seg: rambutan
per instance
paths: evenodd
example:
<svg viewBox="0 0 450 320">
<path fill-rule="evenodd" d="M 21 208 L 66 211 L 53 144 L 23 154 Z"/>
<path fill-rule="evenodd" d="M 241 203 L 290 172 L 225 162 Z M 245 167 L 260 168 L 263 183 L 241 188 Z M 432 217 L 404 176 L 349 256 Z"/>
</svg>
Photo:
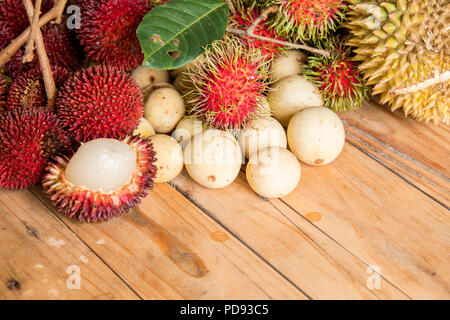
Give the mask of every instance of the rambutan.
<svg viewBox="0 0 450 320">
<path fill-rule="evenodd" d="M 0 3 L 0 26 L 2 25 L 7 27 L 10 38 L 5 41 L 9 42 L 10 41 L 19 35 L 30 25 L 23 1 L 13 0 L 2 0 Z M 41 9 L 42 15 L 52 8 L 53 4 L 53 0 L 43 0 L 42 2 Z M 0 43 L 0 46 L 4 47 L 5 43 Z M 35 1 L 31 1 L 34 3 Z"/>
<path fill-rule="evenodd" d="M 144 100 L 143 95 L 138 85 L 127 73 L 112 66 L 100 65 L 87 68 L 80 71 L 66 81 L 59 91 L 56 103 L 56 112 L 64 126 L 77 142 L 84 142 L 99 138 L 109 138 L 122 139 L 136 129 L 144 113 Z"/>
<path fill-rule="evenodd" d="M 244 30 L 248 29 L 261 13 L 258 10 L 252 7 L 253 8 L 244 8 L 240 10 L 236 10 L 236 12 L 230 16 L 230 25 L 235 28 Z M 277 56 L 279 54 L 283 47 L 282 45 L 272 42 L 246 37 L 242 37 L 242 41 L 248 48 L 252 47 L 261 50 L 262 54 L 267 55 L 271 57 Z M 254 30 L 254 34 L 260 36 L 266 37 L 282 41 L 285 41 L 286 39 L 276 34 L 273 28 L 271 28 L 268 22 L 265 21 L 258 24 Z"/>
<path fill-rule="evenodd" d="M 70 140 L 66 135 L 61 127 L 55 114 L 43 109 L 17 109 L 12 111 L 4 112 L 0 117 L 0 186 L 9 189 L 15 190 L 29 187 L 39 182 L 42 178 L 45 172 L 45 167 L 48 160 L 57 154 L 64 152 L 70 146 Z"/>
<path fill-rule="evenodd" d="M 4 78 L 0 76 L 0 115 L 4 110 L 4 109 L 6 102 L 7 87 L 5 82 Z"/>
<path fill-rule="evenodd" d="M 307 65 L 304 68 L 303 76 L 312 81 L 319 90 L 324 100 L 324 106 L 338 112 L 341 111 L 356 109 L 361 107 L 363 101 L 367 96 L 367 88 L 359 74 L 357 67 L 349 60 L 350 49 L 346 49 L 340 47 L 331 50 L 331 57 L 319 56 L 312 56 L 308 57 Z"/>
<path fill-rule="evenodd" d="M 82 17 L 80 30 L 76 30 L 77 36 L 84 48 L 85 53 L 87 57 L 96 63 L 107 63 L 116 67 L 129 71 L 142 64 L 144 57 L 136 34 L 137 28 L 145 15 L 150 9 L 145 0 L 99 0 L 97 1 L 85 1 L 81 2 Z"/>
<path fill-rule="evenodd" d="M 11 84 L 8 94 L 6 109 L 11 110 L 18 108 L 40 108 L 46 106 L 46 99 L 45 88 L 40 67 L 35 67 L 15 78 Z M 70 77 L 70 72 L 63 68 L 56 66 L 52 66 L 53 76 L 57 89 Z"/>
<path fill-rule="evenodd" d="M 188 106 L 188 111 L 197 118 L 205 122 L 212 127 L 222 129 L 239 129 L 247 122 L 257 118 L 267 113 L 267 101 L 264 95 L 268 85 L 268 61 L 258 49 L 247 49 L 244 44 L 235 38 L 226 38 L 228 39 L 213 42 L 206 50 L 204 54 L 204 63 L 199 63 L 187 70 L 187 76 L 192 82 L 194 88 L 186 95 Z"/>
<path fill-rule="evenodd" d="M 155 153 L 151 142 L 137 137 L 127 137 L 121 141 L 110 139 L 98 139 L 90 141 L 82 145 L 71 159 L 64 157 L 56 157 L 56 163 L 49 165 L 48 173 L 43 180 L 43 187 L 49 196 L 53 205 L 69 218 L 76 218 L 83 222 L 91 222 L 104 221 L 121 215 L 140 203 L 140 198 L 145 197 L 152 188 L 157 169 L 154 164 L 155 160 Z"/>
<path fill-rule="evenodd" d="M 316 42 L 327 37 L 331 31 L 335 31 L 344 18 L 345 5 L 342 0 L 287 0 L 281 4 L 280 8 L 273 22 L 272 26 L 277 33 L 301 42 L 310 41 Z"/>
<path fill-rule="evenodd" d="M 64 21 L 60 24 L 47 24 L 42 29 L 44 43 L 49 60 L 52 65 L 60 66 L 73 71 L 77 70 L 81 67 L 81 63 L 76 41 L 73 35 L 67 27 Z M 34 61 L 38 62 L 37 56 Z"/>
</svg>

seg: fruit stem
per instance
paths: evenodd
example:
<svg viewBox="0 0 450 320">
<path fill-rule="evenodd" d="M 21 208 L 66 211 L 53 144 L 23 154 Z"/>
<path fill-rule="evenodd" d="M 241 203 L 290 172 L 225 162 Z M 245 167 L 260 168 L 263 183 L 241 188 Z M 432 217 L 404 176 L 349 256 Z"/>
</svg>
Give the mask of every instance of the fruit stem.
<svg viewBox="0 0 450 320">
<path fill-rule="evenodd" d="M 0 52 L 0 68 L 10 60 L 11 58 L 20 48 L 26 42 L 28 38 L 30 33 L 31 27 L 26 28 L 18 37 L 11 41 L 11 43 Z M 56 18 L 56 19 L 60 18 L 63 11 L 68 0 L 59 0 L 52 9 L 39 19 L 38 27 L 42 27 L 52 20 Z"/>
<path fill-rule="evenodd" d="M 45 86 L 47 98 L 47 104 L 50 111 L 53 111 L 54 105 L 55 104 L 56 90 L 55 81 L 54 83 L 53 75 L 47 53 L 45 47 L 42 34 L 39 27 L 35 30 L 36 44 L 36 50 L 38 55 Z M 39 18 L 40 13 L 39 11 L 35 12 L 33 5 L 31 0 L 24 0 L 24 5 L 31 25 L 33 23 L 33 19 L 36 14 Z M 30 38 L 32 38 L 32 33 L 30 30 Z M 33 29 L 33 24 L 30 28 Z"/>
</svg>

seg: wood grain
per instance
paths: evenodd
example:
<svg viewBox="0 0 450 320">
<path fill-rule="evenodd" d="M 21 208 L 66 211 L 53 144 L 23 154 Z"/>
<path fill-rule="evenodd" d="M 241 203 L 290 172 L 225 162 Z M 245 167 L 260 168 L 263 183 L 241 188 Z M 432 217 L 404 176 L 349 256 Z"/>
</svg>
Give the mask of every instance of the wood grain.
<svg viewBox="0 0 450 320">
<path fill-rule="evenodd" d="M 427 124 L 410 118 L 405 118 L 400 111 L 392 112 L 372 102 L 366 102 L 362 109 L 352 112 L 339 113 L 344 122 L 348 141 L 379 161 L 409 182 L 446 206 L 450 207 L 450 150 L 448 146 L 450 139 L 450 129 L 448 125 L 442 124 L 438 126 L 431 123 Z"/>
<path fill-rule="evenodd" d="M 192 181 L 185 171 L 172 182 L 175 187 L 232 231 L 235 235 L 255 249 L 267 262 L 271 264 L 314 299 L 359 299 L 398 298 L 407 299 L 407 296 L 388 283 L 380 290 L 371 291 L 366 287 L 367 273 L 367 267 L 354 256 L 313 228 L 310 228 L 308 222 L 288 208 L 276 208 L 271 203 L 260 198 L 253 192 L 245 181 L 242 175 L 231 185 L 219 191 L 205 188 Z"/>
<path fill-rule="evenodd" d="M 342 153 L 332 164 L 320 167 L 302 166 L 302 179 L 298 188 L 282 200 L 305 218 L 311 212 L 319 212 L 321 217 L 320 221 L 311 221 L 323 232 L 367 264 L 379 266 L 383 276 L 409 296 L 416 299 L 429 298 L 449 299 L 450 295 L 449 261 L 450 235 L 450 215 L 444 207 L 405 182 L 399 177 L 359 151 L 353 146 L 346 144 Z"/>
<path fill-rule="evenodd" d="M 118 218 L 99 224 L 83 224 L 61 217 L 81 238 L 101 256 L 103 260 L 115 270 L 145 299 L 307 299 L 303 293 L 262 260 L 251 250 L 167 184 L 158 184 L 138 209 Z M 38 189 L 33 190 L 42 197 Z"/>
<path fill-rule="evenodd" d="M 42 204 L 29 190 L 11 192 L 0 189 L 0 299 L 138 299 L 137 295 L 116 275 L 83 243 Z M 65 285 L 71 275 L 66 272 L 70 266 L 79 267 L 81 280 L 79 289 Z"/>
</svg>

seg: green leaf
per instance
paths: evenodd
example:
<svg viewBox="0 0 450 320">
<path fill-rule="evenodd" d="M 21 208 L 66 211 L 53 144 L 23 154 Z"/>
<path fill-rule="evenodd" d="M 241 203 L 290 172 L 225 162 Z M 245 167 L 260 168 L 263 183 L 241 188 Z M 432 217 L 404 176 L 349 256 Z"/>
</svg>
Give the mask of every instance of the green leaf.
<svg viewBox="0 0 450 320">
<path fill-rule="evenodd" d="M 144 65 L 157 69 L 174 69 L 182 66 L 192 61 L 201 54 L 206 46 L 215 40 L 222 39 L 225 32 L 228 20 L 229 8 L 226 2 L 222 0 L 170 0 L 170 1 L 151 10 L 144 18 L 137 31 L 138 37 L 145 56 Z"/>
</svg>

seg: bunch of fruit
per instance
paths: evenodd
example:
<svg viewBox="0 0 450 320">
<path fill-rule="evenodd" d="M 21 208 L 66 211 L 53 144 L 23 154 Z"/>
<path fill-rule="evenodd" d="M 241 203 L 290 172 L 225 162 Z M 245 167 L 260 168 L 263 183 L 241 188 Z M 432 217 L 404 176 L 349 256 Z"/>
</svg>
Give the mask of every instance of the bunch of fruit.
<svg viewBox="0 0 450 320">
<path fill-rule="evenodd" d="M 279 9 L 255 26 L 254 34 L 283 42 L 299 43 L 327 50 L 328 55 L 310 54 L 287 48 L 276 42 L 230 34 L 208 46 L 203 54 L 193 62 L 179 69 L 169 71 L 152 69 L 141 65 L 144 58 L 136 34 L 137 26 L 151 6 L 146 0 L 78 0 L 82 16 L 81 28 L 73 32 L 62 25 L 51 24 L 41 29 L 58 91 L 54 112 L 48 109 L 43 80 L 38 62 L 22 63 L 23 49 L 19 50 L 3 68 L 4 75 L 12 79 L 10 84 L 0 76 L 0 186 L 12 190 L 26 188 L 41 182 L 52 203 L 65 215 L 87 222 L 103 221 L 122 214 L 138 204 L 155 183 L 168 182 L 180 174 L 184 167 L 195 181 L 208 188 L 223 188 L 234 181 L 247 157 L 246 175 L 252 190 L 264 197 L 282 197 L 294 190 L 300 181 L 300 161 L 309 165 L 324 165 L 334 160 L 344 148 L 345 134 L 342 122 L 334 112 L 358 108 L 368 93 L 363 77 L 395 107 L 404 106 L 406 112 L 420 118 L 448 120 L 447 81 L 408 94 L 392 92 L 402 79 L 407 87 L 422 81 L 435 70 L 448 68 L 448 58 L 438 52 L 432 58 L 434 69 L 430 71 L 420 63 L 431 58 L 422 55 L 417 47 L 411 48 L 401 38 L 416 30 L 420 36 L 427 33 L 413 21 L 404 27 L 404 17 L 419 13 L 426 15 L 428 11 L 421 3 L 385 2 L 368 5 L 353 0 L 351 7 L 339 0 L 308 1 L 304 0 L 233 0 L 235 11 L 230 14 L 230 26 L 237 30 L 251 28 L 263 11 L 274 5 Z M 4 0 L 0 2 L 0 48 L 4 48 L 29 25 L 22 1 Z M 339 27 L 346 12 L 350 12 L 348 43 L 357 48 L 354 56 L 341 39 Z M 373 16 L 381 22 L 381 28 L 376 30 L 369 25 Z M 43 0 L 42 13 L 53 6 L 53 0 Z M 352 60 L 365 60 L 359 67 L 363 78 Z M 406 52 L 406 61 L 394 56 Z M 445 7 L 437 0 L 433 8 Z M 168 1 L 152 1 L 155 6 Z"/>
</svg>

